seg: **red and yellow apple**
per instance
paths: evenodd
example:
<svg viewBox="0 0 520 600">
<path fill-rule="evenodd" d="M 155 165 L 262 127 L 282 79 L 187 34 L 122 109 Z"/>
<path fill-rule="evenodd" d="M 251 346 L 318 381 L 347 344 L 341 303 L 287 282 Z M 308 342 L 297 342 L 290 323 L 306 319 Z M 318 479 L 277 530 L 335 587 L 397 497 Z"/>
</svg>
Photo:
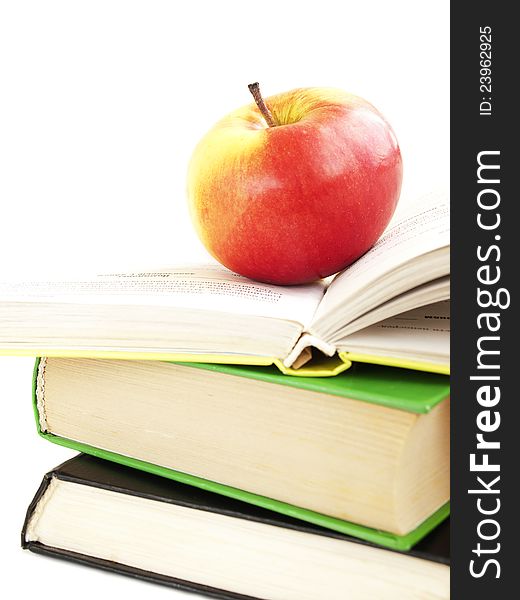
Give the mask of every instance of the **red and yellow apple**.
<svg viewBox="0 0 520 600">
<path fill-rule="evenodd" d="M 389 124 L 373 106 L 361 98 L 337 89 L 303 87 L 262 100 L 257 83 L 249 87 L 257 102 L 234 111 L 217 123 L 198 144 L 191 159 L 188 175 L 188 196 L 192 218 L 200 238 L 210 253 L 221 263 L 238 274 L 261 281 L 278 284 L 297 284 L 310 282 L 342 270 L 363 254 L 376 242 L 391 218 L 399 197 L 402 178 L 402 160 L 397 140 Z"/>
</svg>

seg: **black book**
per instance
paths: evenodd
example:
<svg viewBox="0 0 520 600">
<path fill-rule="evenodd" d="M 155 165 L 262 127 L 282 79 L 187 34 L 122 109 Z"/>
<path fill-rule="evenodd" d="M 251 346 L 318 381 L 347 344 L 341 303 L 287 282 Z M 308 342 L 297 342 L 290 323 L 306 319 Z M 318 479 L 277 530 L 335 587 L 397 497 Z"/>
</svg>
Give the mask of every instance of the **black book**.
<svg viewBox="0 0 520 600">
<path fill-rule="evenodd" d="M 28 509 L 22 533 L 22 546 L 36 552 L 219 598 L 236 599 L 304 600 L 317 598 L 378 600 L 449 599 L 449 521 L 445 522 L 408 552 L 393 551 L 236 500 L 85 455 L 79 455 L 51 471 L 45 477 Z"/>
</svg>

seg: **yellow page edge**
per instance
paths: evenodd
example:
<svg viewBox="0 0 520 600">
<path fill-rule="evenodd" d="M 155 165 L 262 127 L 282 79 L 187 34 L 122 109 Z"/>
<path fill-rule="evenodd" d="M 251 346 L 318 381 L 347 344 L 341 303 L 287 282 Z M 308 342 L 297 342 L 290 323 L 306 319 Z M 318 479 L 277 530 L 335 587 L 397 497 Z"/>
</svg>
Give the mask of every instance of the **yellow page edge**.
<svg viewBox="0 0 520 600">
<path fill-rule="evenodd" d="M 450 366 L 427 362 L 417 361 L 380 356 L 347 352 L 340 352 L 339 355 L 343 360 L 347 360 L 353 362 L 361 362 L 386 366 L 403 368 L 447 375 L 450 375 Z"/>
<path fill-rule="evenodd" d="M 269 357 L 244 355 L 175 353 L 161 352 L 143 352 L 87 349 L 27 348 L 8 349 L 2 348 L 0 352 L 0 356 L 43 357 L 103 359 L 124 360 L 147 360 L 181 362 L 196 362 L 237 365 L 264 366 L 275 365 L 284 375 L 303 377 L 331 377 L 343 372 L 351 366 L 351 360 L 336 356 L 317 364 L 311 364 L 295 369 L 285 366 L 282 359 Z"/>
<path fill-rule="evenodd" d="M 128 360 L 144 360 L 190 362 L 206 362 L 211 363 L 265 366 L 273 364 L 276 359 L 260 356 L 206 354 L 198 353 L 194 354 L 184 353 L 160 352 L 121 351 L 109 350 L 75 349 L 38 348 L 34 349 L 0 349 L 0 356 L 60 357 L 65 358 L 82 358 Z"/>
<path fill-rule="evenodd" d="M 259 366 L 266 366 L 275 365 L 284 375 L 303 377 L 328 377 L 335 376 L 351 367 L 353 361 L 450 375 L 450 365 L 440 365 L 433 363 L 406 360 L 372 355 L 343 352 L 323 362 L 305 365 L 297 369 L 286 367 L 281 359 L 277 358 L 258 356 L 218 354 L 201 354 L 154 352 L 143 352 L 103 350 L 40 348 L 32 349 L 0 349 L 0 356 L 54 357 L 126 360 L 148 360 L 182 362 L 199 362 Z"/>
</svg>

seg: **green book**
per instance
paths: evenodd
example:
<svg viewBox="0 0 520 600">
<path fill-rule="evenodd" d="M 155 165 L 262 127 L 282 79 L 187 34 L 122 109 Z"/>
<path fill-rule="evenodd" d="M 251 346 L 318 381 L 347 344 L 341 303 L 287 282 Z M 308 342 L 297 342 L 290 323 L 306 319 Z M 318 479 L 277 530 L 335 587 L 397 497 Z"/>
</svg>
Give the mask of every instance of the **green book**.
<svg viewBox="0 0 520 600">
<path fill-rule="evenodd" d="M 45 438 L 60 445 L 260 506 L 286 515 L 394 549 L 409 549 L 448 516 L 449 510 L 449 382 L 446 376 L 361 364 L 334 378 L 292 378 L 281 375 L 275 367 L 262 367 L 70 358 L 43 358 L 36 361 L 34 381 L 34 404 L 39 433 Z"/>
</svg>

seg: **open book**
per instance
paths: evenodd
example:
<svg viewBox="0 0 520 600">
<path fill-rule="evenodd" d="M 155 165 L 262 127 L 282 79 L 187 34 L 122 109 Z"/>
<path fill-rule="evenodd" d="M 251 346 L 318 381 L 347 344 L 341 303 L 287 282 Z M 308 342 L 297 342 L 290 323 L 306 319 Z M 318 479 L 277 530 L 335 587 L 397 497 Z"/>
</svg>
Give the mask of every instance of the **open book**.
<svg viewBox="0 0 520 600">
<path fill-rule="evenodd" d="M 361 258 L 327 283 L 323 281 L 300 286 L 284 287 L 254 282 L 218 266 L 163 269 L 153 272 L 117 273 L 70 281 L 37 281 L 0 283 L 0 354 L 48 356 L 69 356 L 150 359 L 263 365 L 275 363 L 285 373 L 320 376 L 333 375 L 348 368 L 352 361 L 371 362 L 444 373 L 449 371 L 449 206 L 447 198 L 430 194 L 414 205 L 413 209 L 394 220 L 378 242 Z"/>
</svg>

